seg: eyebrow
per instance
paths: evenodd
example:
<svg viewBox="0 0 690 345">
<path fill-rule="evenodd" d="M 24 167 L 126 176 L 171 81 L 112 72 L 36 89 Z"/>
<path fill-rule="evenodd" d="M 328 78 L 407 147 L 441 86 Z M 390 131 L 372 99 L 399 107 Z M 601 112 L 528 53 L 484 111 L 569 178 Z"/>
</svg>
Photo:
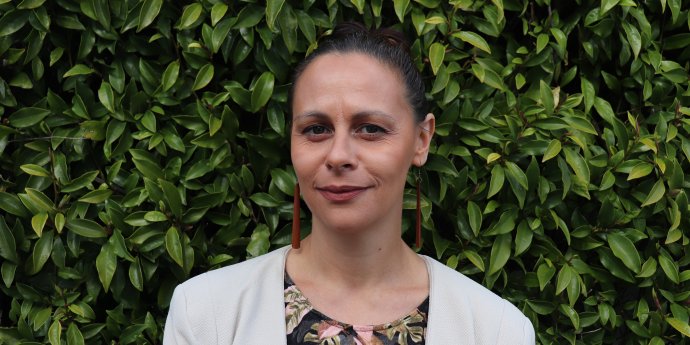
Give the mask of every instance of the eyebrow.
<svg viewBox="0 0 690 345">
<path fill-rule="evenodd" d="M 397 121 L 393 116 L 385 112 L 376 110 L 363 110 L 355 113 L 352 117 L 356 120 L 360 120 L 364 118 L 372 117 L 382 117 L 386 118 L 390 121 Z M 307 111 L 294 117 L 293 121 L 294 120 L 313 117 L 319 119 L 325 119 L 329 117 L 327 114 L 319 111 Z"/>
</svg>

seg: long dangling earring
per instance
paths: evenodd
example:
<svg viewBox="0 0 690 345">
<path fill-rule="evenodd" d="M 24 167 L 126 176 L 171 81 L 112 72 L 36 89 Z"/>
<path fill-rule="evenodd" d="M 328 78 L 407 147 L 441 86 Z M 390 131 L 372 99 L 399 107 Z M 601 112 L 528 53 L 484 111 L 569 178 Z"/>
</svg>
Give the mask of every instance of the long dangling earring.
<svg viewBox="0 0 690 345">
<path fill-rule="evenodd" d="M 421 195 L 420 189 L 420 185 L 421 177 L 418 172 L 416 179 L 416 214 L 415 243 L 417 249 L 421 249 L 421 210 L 420 193 Z"/>
<path fill-rule="evenodd" d="M 301 236 L 300 221 L 300 193 L 299 184 L 295 184 L 293 202 L 293 215 L 292 228 L 291 241 L 293 249 L 299 249 L 300 247 Z"/>
</svg>

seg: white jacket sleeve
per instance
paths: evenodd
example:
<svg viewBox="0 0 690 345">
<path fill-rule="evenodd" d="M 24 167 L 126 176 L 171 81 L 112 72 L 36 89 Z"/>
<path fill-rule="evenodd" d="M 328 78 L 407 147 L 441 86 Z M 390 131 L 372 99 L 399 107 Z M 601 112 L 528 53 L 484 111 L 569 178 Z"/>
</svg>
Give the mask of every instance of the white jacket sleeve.
<svg viewBox="0 0 690 345">
<path fill-rule="evenodd" d="M 186 345 L 199 344 L 195 337 L 191 324 L 188 317 L 187 306 L 187 298 L 182 288 L 179 285 L 174 291 L 173 296 L 170 303 L 170 307 L 164 329 L 164 334 L 163 345 Z"/>
<path fill-rule="evenodd" d="M 524 328 L 524 345 L 535 345 L 536 343 L 535 335 L 535 331 L 532 324 L 528 319 L 525 320 L 523 330 Z"/>
</svg>

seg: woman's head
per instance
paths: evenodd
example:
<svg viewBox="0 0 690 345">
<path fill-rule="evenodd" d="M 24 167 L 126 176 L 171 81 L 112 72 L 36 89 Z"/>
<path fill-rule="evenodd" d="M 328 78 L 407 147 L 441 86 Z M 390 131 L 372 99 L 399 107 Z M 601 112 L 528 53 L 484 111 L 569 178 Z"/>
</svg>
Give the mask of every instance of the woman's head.
<svg viewBox="0 0 690 345">
<path fill-rule="evenodd" d="M 404 85 L 405 96 L 417 122 L 423 121 L 427 113 L 425 95 L 425 87 L 421 76 L 415 65 L 413 60 L 409 53 L 409 46 L 403 35 L 398 31 L 387 28 L 369 30 L 360 23 L 346 22 L 335 27 L 331 35 L 324 37 L 319 43 L 317 48 L 297 66 L 293 75 L 293 87 L 290 98 L 291 102 L 295 87 L 304 70 L 315 60 L 321 56 L 334 53 L 360 53 L 371 57 L 386 65 L 399 74 L 400 80 Z"/>
<path fill-rule="evenodd" d="M 349 231 L 387 227 L 400 229 L 403 191 L 410 165 L 422 166 L 426 160 L 435 122 L 432 114 L 416 115 L 422 106 L 411 104 L 410 99 L 422 90 L 410 89 L 397 60 L 391 62 L 390 57 L 400 57 L 399 53 L 383 52 L 394 47 L 382 36 L 362 38 L 363 33 L 356 32 L 339 39 L 348 43 L 335 42 L 320 46 L 321 50 L 298 70 L 292 94 L 291 156 L 303 197 L 312 211 L 314 226 Z M 366 43 L 352 43 L 363 39 Z M 409 68 L 414 68 L 408 57 Z M 381 54 L 390 58 L 380 58 Z"/>
</svg>

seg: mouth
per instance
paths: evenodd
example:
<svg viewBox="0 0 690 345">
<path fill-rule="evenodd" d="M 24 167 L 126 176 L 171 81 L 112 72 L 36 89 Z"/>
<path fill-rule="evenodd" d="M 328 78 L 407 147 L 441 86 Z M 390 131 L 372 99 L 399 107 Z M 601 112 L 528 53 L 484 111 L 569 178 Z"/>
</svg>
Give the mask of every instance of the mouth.
<svg viewBox="0 0 690 345">
<path fill-rule="evenodd" d="M 355 198 L 368 189 L 370 187 L 354 186 L 346 186 L 329 186 L 319 187 L 315 188 L 322 194 L 322 196 L 326 199 L 333 202 L 344 202 L 349 201 Z"/>
</svg>

